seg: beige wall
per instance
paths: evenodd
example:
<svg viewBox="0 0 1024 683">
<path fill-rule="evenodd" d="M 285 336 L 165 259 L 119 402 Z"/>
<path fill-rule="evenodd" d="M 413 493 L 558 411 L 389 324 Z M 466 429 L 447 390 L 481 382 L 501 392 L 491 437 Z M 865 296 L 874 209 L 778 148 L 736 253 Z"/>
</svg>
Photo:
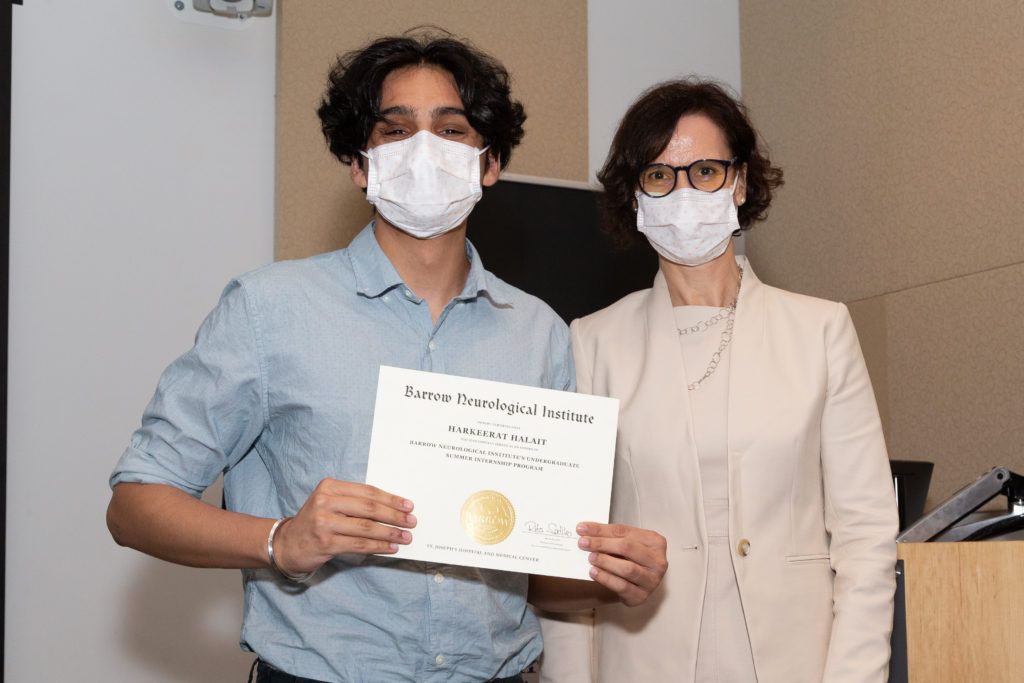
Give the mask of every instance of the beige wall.
<svg viewBox="0 0 1024 683">
<path fill-rule="evenodd" d="M 585 0 L 527 0 L 512 2 L 501 0 L 376 0 L 372 2 L 338 2 L 334 0 L 281 0 L 278 15 L 278 66 L 276 222 L 275 257 L 295 258 L 343 247 L 371 216 L 370 206 L 348 178 L 348 169 L 328 154 L 315 112 L 326 84 L 326 75 L 337 55 L 357 48 L 382 35 L 397 33 L 422 24 L 435 24 L 468 39 L 500 60 L 512 75 L 513 96 L 524 103 L 528 117 L 524 142 L 515 152 L 507 172 L 570 180 L 587 180 L 587 9 Z"/>
<path fill-rule="evenodd" d="M 785 288 L 848 302 L 859 330 L 885 423 L 892 458 L 936 461 L 930 506 L 998 463 L 1024 472 L 1024 229 L 1021 184 L 1024 173 L 1024 78 L 1024 2 L 965 3 L 954 0 L 832 2 L 789 0 L 741 3 L 741 35 L 744 96 L 755 122 L 788 179 L 767 222 L 751 232 L 746 246 L 761 278 Z"/>
</svg>

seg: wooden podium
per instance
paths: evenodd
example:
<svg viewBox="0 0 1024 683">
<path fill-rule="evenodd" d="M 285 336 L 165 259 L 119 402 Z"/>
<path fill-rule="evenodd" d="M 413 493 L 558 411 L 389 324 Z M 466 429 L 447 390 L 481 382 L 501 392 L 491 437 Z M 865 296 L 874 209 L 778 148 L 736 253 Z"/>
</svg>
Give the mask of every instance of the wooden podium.
<svg viewBox="0 0 1024 683">
<path fill-rule="evenodd" d="M 1024 680 L 1024 541 L 899 543 L 898 558 L 902 560 L 904 601 L 906 621 L 906 668 L 909 683 L 1019 683 Z"/>
</svg>

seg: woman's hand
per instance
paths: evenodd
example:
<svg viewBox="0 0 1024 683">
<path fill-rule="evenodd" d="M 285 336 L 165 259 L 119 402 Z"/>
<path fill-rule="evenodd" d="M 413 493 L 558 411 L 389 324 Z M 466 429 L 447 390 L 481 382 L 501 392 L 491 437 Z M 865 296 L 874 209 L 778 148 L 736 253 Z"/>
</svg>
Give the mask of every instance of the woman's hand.
<svg viewBox="0 0 1024 683">
<path fill-rule="evenodd" d="M 589 559 L 592 566 L 589 574 L 594 581 L 616 594 L 623 604 L 630 606 L 642 604 L 659 585 L 668 567 L 666 552 L 667 546 L 666 539 L 656 532 L 620 524 L 603 524 L 591 522 L 583 522 L 576 527 L 580 538 L 577 545 L 582 549 L 591 551 Z"/>
</svg>

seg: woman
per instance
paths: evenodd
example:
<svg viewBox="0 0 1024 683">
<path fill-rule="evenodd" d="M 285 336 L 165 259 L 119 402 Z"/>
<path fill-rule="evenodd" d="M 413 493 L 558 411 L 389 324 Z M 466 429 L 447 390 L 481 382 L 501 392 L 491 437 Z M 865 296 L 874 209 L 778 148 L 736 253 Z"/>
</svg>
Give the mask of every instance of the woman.
<svg viewBox="0 0 1024 683">
<path fill-rule="evenodd" d="M 782 174 L 761 151 L 743 107 L 714 83 L 690 80 L 660 84 L 647 92 L 626 112 L 599 178 L 604 188 L 606 219 L 612 234 L 627 240 L 644 236 L 659 255 L 660 269 L 650 290 L 635 292 L 607 308 L 573 323 L 571 330 L 579 391 L 619 398 L 620 416 L 612 507 L 612 521 L 659 530 L 667 537 L 669 570 L 659 590 L 640 608 L 603 607 L 577 621 L 546 620 L 544 678 L 551 681 L 722 681 L 735 682 L 886 681 L 894 586 L 896 508 L 880 421 L 856 334 L 845 305 L 783 291 L 761 283 L 744 257 L 735 256 L 731 238 L 765 216 Z"/>
</svg>

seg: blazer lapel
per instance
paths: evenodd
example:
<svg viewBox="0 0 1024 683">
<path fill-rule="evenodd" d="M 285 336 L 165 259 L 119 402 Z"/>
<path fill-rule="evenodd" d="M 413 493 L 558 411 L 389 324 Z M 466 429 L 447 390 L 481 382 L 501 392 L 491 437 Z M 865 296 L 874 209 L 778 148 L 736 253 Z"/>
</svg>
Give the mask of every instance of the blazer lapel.
<svg viewBox="0 0 1024 683">
<path fill-rule="evenodd" d="M 764 363 L 771 362 L 765 355 L 765 289 L 745 257 L 737 257 L 737 261 L 744 269 L 743 280 L 738 300 L 730 356 L 728 412 L 728 463 L 731 528 L 735 531 L 737 522 L 741 519 L 742 461 L 744 454 L 755 440 L 761 416 L 766 412 L 760 394 L 756 389 L 765 369 Z"/>
<path fill-rule="evenodd" d="M 658 271 L 647 304 L 646 350 L 640 388 L 644 395 L 657 398 L 647 404 L 647 409 L 654 412 L 652 423 L 660 433 L 656 438 L 661 448 L 674 464 L 665 474 L 677 479 L 675 489 L 692 504 L 698 523 L 698 532 L 701 538 L 707 538 L 699 471 L 699 463 L 694 439 L 689 394 L 672 304 L 663 272 Z"/>
</svg>

